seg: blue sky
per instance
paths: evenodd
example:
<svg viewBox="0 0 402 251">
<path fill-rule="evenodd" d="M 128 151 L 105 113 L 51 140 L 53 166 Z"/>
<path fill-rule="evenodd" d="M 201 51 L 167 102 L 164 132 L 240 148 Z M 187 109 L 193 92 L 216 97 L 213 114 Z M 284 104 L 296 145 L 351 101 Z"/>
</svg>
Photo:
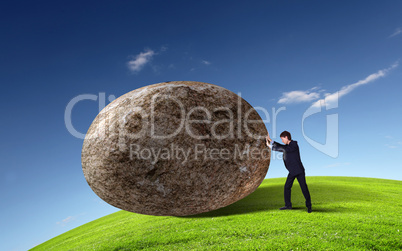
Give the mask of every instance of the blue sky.
<svg viewBox="0 0 402 251">
<path fill-rule="evenodd" d="M 1 125 L 0 194 L 0 250 L 25 250 L 73 228 L 118 210 L 99 199 L 87 184 L 81 169 L 82 139 L 74 137 L 67 129 L 64 118 L 67 105 L 74 97 L 84 94 L 114 98 L 143 86 L 166 81 L 183 80 L 199 81 L 219 85 L 240 95 L 255 107 L 262 107 L 268 111 L 271 120 L 266 125 L 273 139 L 279 141 L 279 132 L 287 129 L 299 143 L 307 177 L 324 175 L 372 177 L 401 180 L 402 142 L 401 124 L 402 90 L 402 1 L 396 1 L 208 1 L 6 1 L 0 3 L 1 34 L 0 47 L 2 121 Z M 99 111 L 99 99 L 81 101 L 71 110 L 71 122 L 77 132 L 85 133 Z M 335 143 L 329 146 L 332 157 L 313 146 L 306 138 L 323 145 L 326 141 L 327 118 L 335 114 L 337 118 L 336 131 L 338 135 Z M 327 97 L 329 104 L 336 93 L 340 98 L 333 108 L 312 114 L 303 120 L 303 114 L 318 101 Z M 285 177 L 287 172 L 281 159 L 272 159 L 267 177 Z M 272 112 L 278 110 L 274 133 Z"/>
</svg>

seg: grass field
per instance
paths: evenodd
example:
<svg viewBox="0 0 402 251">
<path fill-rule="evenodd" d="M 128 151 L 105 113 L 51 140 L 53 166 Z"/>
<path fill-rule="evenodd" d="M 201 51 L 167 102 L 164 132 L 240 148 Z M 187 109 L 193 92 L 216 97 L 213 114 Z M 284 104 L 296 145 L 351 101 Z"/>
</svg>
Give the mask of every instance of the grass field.
<svg viewBox="0 0 402 251">
<path fill-rule="evenodd" d="M 296 180 L 292 190 L 292 201 L 294 210 L 278 210 L 283 204 L 283 186 L 286 178 L 266 179 L 254 193 L 231 205 L 214 211 L 193 216 L 179 217 L 150 216 L 121 211 L 114 213 L 78 227 L 37 246 L 30 250 L 192 250 L 346 250 L 402 250 L 402 181 L 368 178 L 342 177 L 306 177 L 313 203 L 313 212 L 308 214 L 304 205 L 304 197 Z"/>
</svg>

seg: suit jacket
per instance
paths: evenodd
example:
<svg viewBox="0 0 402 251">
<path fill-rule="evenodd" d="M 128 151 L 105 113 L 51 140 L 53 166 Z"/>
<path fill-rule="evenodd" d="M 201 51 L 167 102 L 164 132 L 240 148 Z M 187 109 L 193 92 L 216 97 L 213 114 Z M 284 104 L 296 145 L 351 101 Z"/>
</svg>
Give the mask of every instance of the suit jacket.
<svg viewBox="0 0 402 251">
<path fill-rule="evenodd" d="M 297 175 L 304 172 L 305 170 L 303 165 L 301 161 L 299 149 L 297 142 L 297 141 L 292 140 L 288 145 L 284 145 L 276 142 L 274 141 L 272 146 L 272 150 L 276 151 L 280 151 L 283 152 L 283 160 L 286 168 L 292 176 L 293 175 Z"/>
</svg>

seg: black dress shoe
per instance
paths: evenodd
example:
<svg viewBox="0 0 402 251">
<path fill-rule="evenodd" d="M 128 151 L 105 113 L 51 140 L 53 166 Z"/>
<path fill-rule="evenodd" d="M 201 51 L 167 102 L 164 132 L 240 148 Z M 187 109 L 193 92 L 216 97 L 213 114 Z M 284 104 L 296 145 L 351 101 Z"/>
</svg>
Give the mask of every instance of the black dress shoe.
<svg viewBox="0 0 402 251">
<path fill-rule="evenodd" d="M 280 210 L 285 210 L 292 209 L 291 205 L 290 207 L 288 206 L 283 206 L 285 207 L 281 207 Z"/>
<path fill-rule="evenodd" d="M 308 213 L 311 213 L 312 212 L 312 208 L 310 208 L 312 207 L 308 208 Z"/>
</svg>

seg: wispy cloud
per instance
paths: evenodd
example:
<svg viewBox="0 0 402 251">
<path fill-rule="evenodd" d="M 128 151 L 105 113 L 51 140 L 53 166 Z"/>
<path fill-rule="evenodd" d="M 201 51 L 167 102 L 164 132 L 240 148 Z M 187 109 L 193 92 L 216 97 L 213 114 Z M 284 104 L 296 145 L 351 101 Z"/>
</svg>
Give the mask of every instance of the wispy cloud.
<svg viewBox="0 0 402 251">
<path fill-rule="evenodd" d="M 163 52 L 167 50 L 169 48 L 166 46 L 161 46 L 160 51 Z"/>
<path fill-rule="evenodd" d="M 210 65 L 212 63 L 206 60 L 202 60 L 202 63 L 206 65 Z"/>
<path fill-rule="evenodd" d="M 324 168 L 330 168 L 341 167 L 350 165 L 350 163 L 348 162 L 337 162 L 339 163 L 335 163 L 324 166 Z"/>
<path fill-rule="evenodd" d="M 325 91 L 319 87 L 314 87 L 308 90 L 297 90 L 288 92 L 284 92 L 280 98 L 279 97 L 278 103 L 283 104 L 290 104 L 306 102 L 316 101 L 311 105 L 315 107 L 320 107 L 325 104 L 327 105 L 336 104 L 336 103 L 340 97 L 344 96 L 360 86 L 367 84 L 387 75 L 389 71 L 399 66 L 399 61 L 387 68 L 378 71 L 378 72 L 371 74 L 365 78 L 354 83 L 349 85 L 343 86 L 340 90 L 333 93 L 325 93 L 323 98 L 321 94 Z"/>
<path fill-rule="evenodd" d="M 397 27 L 393 34 L 392 34 L 388 37 L 390 38 L 394 37 L 402 33 L 402 29 L 400 26 L 398 29 Z"/>
<path fill-rule="evenodd" d="M 399 147 L 395 145 L 386 144 L 384 145 L 391 149 L 395 149 Z"/>
<path fill-rule="evenodd" d="M 284 92 L 280 98 L 278 102 L 278 103 L 283 104 L 299 103 L 304 102 L 309 102 L 319 98 L 320 96 L 320 92 L 318 91 L 318 87 L 314 87 L 309 90 L 304 91 L 300 90 L 297 90 L 289 92 Z"/>
<path fill-rule="evenodd" d="M 330 105 L 337 102 L 339 98 L 349 93 L 358 87 L 367 84 L 387 75 L 388 72 L 393 69 L 397 67 L 400 63 L 396 62 L 388 68 L 380 70 L 378 72 L 371 74 L 365 78 L 354 83 L 349 85 L 344 86 L 338 91 L 333 93 L 327 94 L 326 94 L 325 98 L 323 98 L 315 102 L 314 102 L 312 106 L 319 107 L 325 104 L 326 105 Z"/>
<path fill-rule="evenodd" d="M 127 66 L 131 72 L 136 73 L 137 73 L 142 70 L 144 66 L 148 63 L 149 63 L 152 58 L 156 53 L 152 50 L 149 49 L 135 56 L 131 56 L 132 59 L 131 60 L 127 62 Z"/>
<path fill-rule="evenodd" d="M 76 219 L 76 217 L 72 216 L 68 216 L 68 217 L 58 222 L 55 223 L 62 226 L 64 226 L 68 223 Z"/>
<path fill-rule="evenodd" d="M 384 137 L 386 138 L 388 142 L 385 146 L 391 149 L 395 149 L 400 147 L 402 145 L 402 141 L 398 141 L 395 137 L 387 135 L 387 136 Z"/>
</svg>

